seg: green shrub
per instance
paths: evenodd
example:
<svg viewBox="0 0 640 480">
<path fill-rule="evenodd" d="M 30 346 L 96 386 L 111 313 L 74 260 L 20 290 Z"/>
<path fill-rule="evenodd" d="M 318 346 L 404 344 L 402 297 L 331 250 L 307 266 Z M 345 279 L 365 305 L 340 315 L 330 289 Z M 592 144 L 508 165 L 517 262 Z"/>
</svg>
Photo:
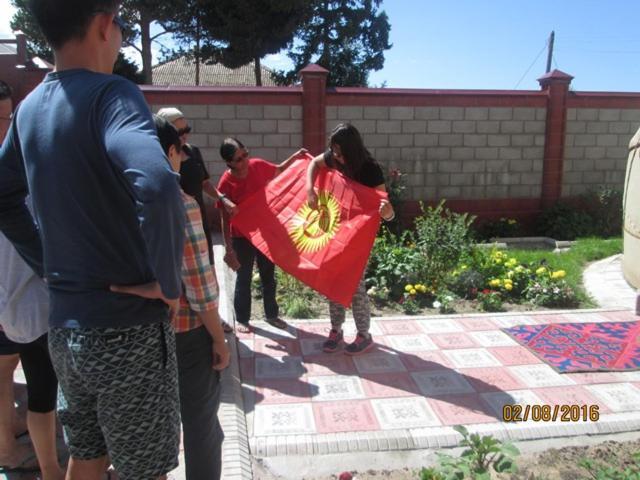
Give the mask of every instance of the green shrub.
<svg viewBox="0 0 640 480">
<path fill-rule="evenodd" d="M 498 312 L 503 311 L 503 302 L 502 295 L 497 291 L 486 289 L 478 293 L 477 297 L 478 303 L 479 308 L 483 311 L 488 312 Z"/>
<path fill-rule="evenodd" d="M 485 275 L 474 269 L 469 269 L 466 265 L 462 265 L 461 270 L 454 270 L 447 280 L 447 284 L 452 291 L 457 295 L 463 298 L 472 299 L 476 298 L 478 291 L 482 290 L 486 284 Z"/>
<path fill-rule="evenodd" d="M 467 447 L 458 458 L 438 453 L 439 461 L 439 468 L 422 469 L 420 480 L 463 480 L 467 479 L 480 480 L 491 480 L 491 470 L 500 473 L 512 473 L 517 471 L 515 457 L 519 455 L 519 450 L 510 443 L 500 441 L 491 436 L 481 436 L 477 434 L 470 434 L 464 426 L 459 425 L 452 428 L 463 436 L 460 446 Z"/>
<path fill-rule="evenodd" d="M 621 235 L 623 219 L 622 190 L 615 188 L 603 187 L 599 187 L 596 191 L 587 193 L 583 197 L 585 208 L 594 221 L 594 229 L 593 234 L 598 236 L 607 238 Z"/>
<path fill-rule="evenodd" d="M 594 230 L 594 225 L 593 218 L 587 213 L 565 202 L 559 202 L 551 207 L 543 211 L 538 218 L 536 229 L 540 235 L 550 237 L 559 240 L 575 240 L 576 238 L 590 236 Z"/>
<path fill-rule="evenodd" d="M 463 255 L 471 249 L 473 242 L 473 237 L 470 227 L 475 218 L 466 213 L 462 214 L 455 213 L 444 207 L 444 200 L 434 207 L 422 207 L 422 215 L 415 219 L 415 236 L 416 246 L 422 257 L 422 262 L 418 269 L 420 279 L 435 287 L 442 285 L 447 274 L 457 266 Z"/>
<path fill-rule="evenodd" d="M 292 318 L 312 318 L 318 315 L 313 306 L 313 301 L 318 295 L 311 289 L 295 278 L 278 268 L 276 269 L 277 293 L 277 301 L 285 316 Z"/>
<path fill-rule="evenodd" d="M 633 463 L 630 465 L 625 465 L 621 467 L 608 465 L 601 462 L 594 461 L 589 459 L 584 459 L 579 462 L 579 466 L 585 469 L 591 478 L 595 480 L 640 480 L 640 452 L 633 454 Z"/>
<path fill-rule="evenodd" d="M 515 237 L 521 234 L 521 227 L 517 220 L 510 218 L 505 218 L 503 217 L 498 220 L 488 221 L 481 224 L 477 231 L 477 235 L 480 240 L 489 240 L 502 237 Z"/>
</svg>

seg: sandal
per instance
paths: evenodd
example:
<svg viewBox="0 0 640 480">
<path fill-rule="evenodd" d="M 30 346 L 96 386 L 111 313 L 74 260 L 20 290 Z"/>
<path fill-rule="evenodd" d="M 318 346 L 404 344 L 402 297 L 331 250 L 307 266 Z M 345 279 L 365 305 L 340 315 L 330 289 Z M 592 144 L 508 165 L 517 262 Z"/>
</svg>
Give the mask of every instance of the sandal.
<svg viewBox="0 0 640 480">
<path fill-rule="evenodd" d="M 266 322 L 271 325 L 279 329 L 283 330 L 287 329 L 287 323 L 282 320 L 281 319 L 276 317 L 277 318 L 267 319 L 266 318 Z"/>
<path fill-rule="evenodd" d="M 245 334 L 249 334 L 254 332 L 254 330 L 252 326 L 248 324 L 238 323 L 236 327 L 236 331 L 239 333 Z"/>
<path fill-rule="evenodd" d="M 225 333 L 233 333 L 233 327 L 225 321 L 223 319 L 221 322 L 222 328 Z"/>
</svg>

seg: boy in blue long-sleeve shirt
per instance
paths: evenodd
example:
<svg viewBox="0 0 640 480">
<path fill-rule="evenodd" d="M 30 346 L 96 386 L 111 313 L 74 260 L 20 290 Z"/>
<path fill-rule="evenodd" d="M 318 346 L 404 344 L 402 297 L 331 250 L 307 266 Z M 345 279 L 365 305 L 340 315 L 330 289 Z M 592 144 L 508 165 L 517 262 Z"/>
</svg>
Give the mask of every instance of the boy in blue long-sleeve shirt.
<svg viewBox="0 0 640 480">
<path fill-rule="evenodd" d="M 169 321 L 169 306 L 176 306 L 181 291 L 180 272 L 185 217 L 176 174 L 172 172 L 156 136 L 152 117 L 139 89 L 127 80 L 110 74 L 122 42 L 122 22 L 117 15 L 120 1 L 96 0 L 30 0 L 30 8 L 55 53 L 56 69 L 19 105 L 0 153 L 0 228 L 32 268 L 44 276 L 50 291 L 51 303 L 49 340 L 52 359 L 60 381 L 59 415 L 67 434 L 71 456 L 68 478 L 99 479 L 108 456 L 122 479 L 159 479 L 178 464 L 179 425 L 175 341 Z M 112 292 L 109 285 L 143 285 L 147 287 L 144 297 Z M 32 217 L 25 205 L 25 195 L 31 194 L 36 218 Z"/>
</svg>

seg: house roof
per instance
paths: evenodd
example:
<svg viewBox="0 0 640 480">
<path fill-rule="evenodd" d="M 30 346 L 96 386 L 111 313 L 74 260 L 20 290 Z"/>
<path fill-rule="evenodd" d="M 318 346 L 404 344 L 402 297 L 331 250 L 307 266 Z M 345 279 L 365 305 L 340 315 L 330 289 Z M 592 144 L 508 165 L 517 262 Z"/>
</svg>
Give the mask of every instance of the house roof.
<svg viewBox="0 0 640 480">
<path fill-rule="evenodd" d="M 235 69 L 228 68 L 219 63 L 210 65 L 200 64 L 200 86 L 255 86 L 254 64 L 250 63 Z M 186 57 L 179 58 L 153 67 L 153 85 L 172 85 L 195 86 L 195 63 Z M 261 64 L 262 86 L 276 86 L 271 70 Z"/>
</svg>

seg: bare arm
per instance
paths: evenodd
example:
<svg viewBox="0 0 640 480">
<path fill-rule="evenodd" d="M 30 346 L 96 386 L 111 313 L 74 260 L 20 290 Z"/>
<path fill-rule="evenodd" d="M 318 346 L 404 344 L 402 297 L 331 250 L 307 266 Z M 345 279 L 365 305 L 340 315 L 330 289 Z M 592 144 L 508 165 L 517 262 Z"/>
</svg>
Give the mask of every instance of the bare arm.
<svg viewBox="0 0 640 480">
<path fill-rule="evenodd" d="M 221 202 L 227 212 L 232 216 L 236 214 L 238 209 L 236 204 L 225 195 L 220 193 L 212 184 L 209 180 L 204 180 L 202 185 L 204 192 L 215 200 Z"/>
<path fill-rule="evenodd" d="M 225 250 L 224 260 L 227 264 L 232 270 L 236 271 L 240 268 L 240 264 L 238 260 L 232 244 L 230 226 L 230 220 L 229 213 L 225 210 L 221 210 L 221 226 L 223 235 L 223 239 Z"/>
<path fill-rule="evenodd" d="M 325 168 L 326 164 L 324 160 L 324 156 L 325 155 L 321 154 L 312 159 L 307 168 L 306 182 L 307 196 L 307 202 L 311 208 L 316 209 L 318 200 L 317 195 L 314 189 L 314 184 L 317 173 L 320 168 Z"/>
<path fill-rule="evenodd" d="M 213 358 L 212 368 L 216 370 L 222 370 L 228 366 L 230 358 L 230 353 L 226 341 L 217 309 L 214 309 L 200 312 L 197 312 L 199 318 L 211 336 L 213 340 L 212 350 Z"/>
<path fill-rule="evenodd" d="M 395 213 L 392 204 L 386 199 L 382 199 L 380 205 L 379 212 L 382 219 L 386 221 L 392 221 L 395 217 Z M 382 184 L 375 187 L 375 189 L 381 191 L 386 192 L 386 188 L 384 184 Z"/>
<path fill-rule="evenodd" d="M 276 172 L 275 176 L 277 176 L 289 167 L 296 159 L 300 158 L 308 153 L 308 152 L 305 148 L 301 148 L 285 160 L 279 164 L 278 164 L 276 168 Z"/>
</svg>

